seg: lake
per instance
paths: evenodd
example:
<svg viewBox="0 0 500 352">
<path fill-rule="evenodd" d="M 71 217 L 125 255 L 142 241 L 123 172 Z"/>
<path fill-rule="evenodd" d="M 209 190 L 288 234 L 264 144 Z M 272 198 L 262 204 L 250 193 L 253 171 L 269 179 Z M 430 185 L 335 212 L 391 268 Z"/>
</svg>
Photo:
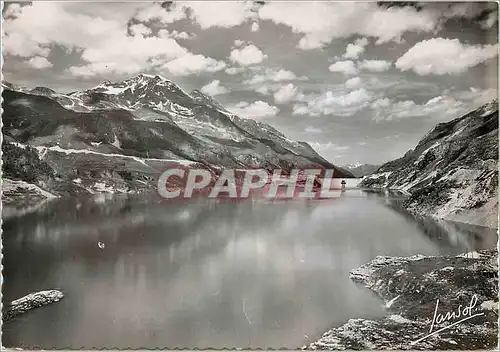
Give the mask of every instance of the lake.
<svg viewBox="0 0 500 352">
<path fill-rule="evenodd" d="M 3 345 L 9 347 L 38 348 L 233 348 L 297 348 L 315 339 L 332 327 L 341 325 L 351 318 L 376 318 L 384 315 L 383 303 L 373 292 L 349 280 L 349 271 L 380 255 L 402 256 L 454 254 L 496 246 L 497 230 L 413 217 L 397 206 L 402 197 L 386 192 L 369 192 L 349 188 L 336 199 L 320 200 L 269 201 L 258 199 L 236 202 L 204 199 L 166 203 L 144 196 L 102 196 L 54 200 L 31 212 L 8 218 L 3 225 L 4 267 L 4 304 L 34 291 L 58 288 L 65 292 L 65 298 L 56 304 L 31 311 L 3 325 Z"/>
</svg>

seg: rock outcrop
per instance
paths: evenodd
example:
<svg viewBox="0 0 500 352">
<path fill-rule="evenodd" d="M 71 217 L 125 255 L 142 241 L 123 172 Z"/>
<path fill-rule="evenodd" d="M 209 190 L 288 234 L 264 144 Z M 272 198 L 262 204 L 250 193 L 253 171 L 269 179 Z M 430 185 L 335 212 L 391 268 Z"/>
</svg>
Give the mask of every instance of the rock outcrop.
<svg viewBox="0 0 500 352">
<path fill-rule="evenodd" d="M 326 332 L 321 338 L 303 349 L 340 350 L 369 350 L 373 349 L 396 350 L 440 350 L 445 349 L 460 350 L 481 349 L 488 350 L 496 347 L 498 339 L 498 252 L 493 250 L 484 250 L 456 256 L 436 257 L 426 257 L 419 255 L 406 258 L 379 256 L 369 263 L 351 271 L 351 279 L 364 285 L 378 294 L 385 302 L 387 317 L 377 320 L 351 319 L 344 325 Z"/>
<path fill-rule="evenodd" d="M 7 321 L 17 316 L 25 313 L 33 309 L 41 307 L 58 302 L 60 300 L 65 296 L 61 291 L 57 290 L 47 290 L 45 291 L 41 291 L 29 294 L 23 297 L 13 301 L 6 307 L 4 307 L 3 317 L 3 321 Z"/>
<path fill-rule="evenodd" d="M 384 164 L 374 173 L 363 178 L 359 186 L 396 189 L 409 193 L 409 197 L 403 205 L 411 212 L 434 217 L 491 227 L 497 227 L 498 217 L 498 102 L 495 100 L 461 117 L 446 123 L 439 124 L 422 139 L 414 149 L 409 151 L 401 158 Z"/>
</svg>

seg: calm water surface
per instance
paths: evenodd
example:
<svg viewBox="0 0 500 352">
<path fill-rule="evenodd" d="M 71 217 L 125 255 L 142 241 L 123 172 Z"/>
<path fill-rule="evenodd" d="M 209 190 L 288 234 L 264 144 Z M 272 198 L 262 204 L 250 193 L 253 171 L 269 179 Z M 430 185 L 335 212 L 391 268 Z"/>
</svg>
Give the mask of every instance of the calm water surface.
<svg viewBox="0 0 500 352">
<path fill-rule="evenodd" d="M 6 323 L 3 328 L 3 345 L 10 347 L 39 348 L 220 348 L 227 347 L 258 348 L 299 347 L 331 328 L 356 317 L 375 318 L 384 314 L 381 302 L 372 292 L 349 279 L 349 271 L 379 255 L 407 256 L 415 254 L 434 255 L 464 252 L 496 245 L 496 230 L 413 218 L 394 205 L 388 194 L 366 193 L 359 190 L 348 190 L 338 199 L 323 201 L 295 201 L 268 203 L 261 201 L 249 201 L 232 204 L 205 200 L 165 205 L 150 199 L 121 197 L 56 200 L 31 213 L 7 219 L 3 225 L 4 267 L 4 303 L 35 291 L 56 288 L 63 290 L 66 296 L 60 303 L 35 310 Z M 106 246 L 100 249 L 97 242 L 101 242 Z"/>
</svg>

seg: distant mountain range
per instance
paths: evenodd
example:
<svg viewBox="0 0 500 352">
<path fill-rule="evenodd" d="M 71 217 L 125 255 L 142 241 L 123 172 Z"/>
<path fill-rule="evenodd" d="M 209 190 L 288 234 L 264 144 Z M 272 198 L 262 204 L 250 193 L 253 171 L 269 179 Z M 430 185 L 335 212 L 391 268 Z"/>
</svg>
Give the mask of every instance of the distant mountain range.
<svg viewBox="0 0 500 352">
<path fill-rule="evenodd" d="M 492 227 L 498 227 L 498 101 L 495 100 L 463 116 L 446 123 L 440 123 L 423 138 L 414 149 L 410 150 L 402 157 L 384 164 L 371 175 L 364 177 L 360 185 L 364 187 L 372 187 L 398 189 L 409 193 L 410 197 L 405 201 L 404 206 L 412 212 L 444 219 Z"/>
<path fill-rule="evenodd" d="M 344 164 L 343 169 L 347 170 L 353 174 L 354 176 L 359 178 L 373 173 L 375 171 L 381 166 L 379 165 L 365 164 L 357 163 L 353 163 L 355 164 L 351 164 L 345 165 Z"/>
<path fill-rule="evenodd" d="M 350 172 L 334 165 L 316 153 L 308 143 L 291 140 L 270 125 L 250 119 L 240 118 L 227 110 L 215 100 L 197 90 L 187 93 L 170 80 L 158 75 L 140 74 L 132 78 L 114 83 L 107 81 L 91 89 L 64 94 L 45 87 L 30 89 L 3 82 L 3 89 L 4 177 L 30 182 L 58 194 L 91 193 L 106 190 L 118 192 L 135 192 L 154 188 L 157 176 L 167 167 L 174 165 L 196 165 L 211 168 L 257 168 L 289 170 L 293 168 L 310 168 L 335 169 L 335 177 L 348 178 L 354 177 Z M 44 165 L 35 170 L 31 165 Z"/>
</svg>

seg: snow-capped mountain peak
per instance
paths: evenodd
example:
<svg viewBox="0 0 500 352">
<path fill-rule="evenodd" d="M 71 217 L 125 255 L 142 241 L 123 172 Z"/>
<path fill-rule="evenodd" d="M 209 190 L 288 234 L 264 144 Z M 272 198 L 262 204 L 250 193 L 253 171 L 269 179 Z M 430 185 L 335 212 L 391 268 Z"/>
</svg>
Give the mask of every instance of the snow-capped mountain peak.
<svg viewBox="0 0 500 352">
<path fill-rule="evenodd" d="M 359 162 L 355 162 L 355 163 L 348 164 L 343 167 L 347 168 L 356 168 L 362 166 L 363 164 Z"/>
<path fill-rule="evenodd" d="M 104 81 L 99 85 L 96 87 L 94 88 L 108 86 L 113 84 L 110 80 L 106 80 Z"/>
<path fill-rule="evenodd" d="M 485 116 L 490 114 L 493 112 L 498 110 L 498 99 L 493 99 L 493 100 L 489 102 L 483 106 L 479 108 L 481 116 Z"/>
<path fill-rule="evenodd" d="M 363 164 L 359 162 L 355 162 L 355 163 L 344 165 L 343 168 L 349 171 L 355 175 L 357 177 L 362 177 L 372 173 L 377 169 L 378 169 L 379 165 L 365 164 Z"/>
<path fill-rule="evenodd" d="M 172 109 L 171 105 L 174 103 L 185 105 L 193 104 L 193 100 L 189 95 L 173 82 L 160 75 L 153 75 L 141 73 L 136 76 L 122 81 L 116 82 L 105 81 L 93 88 L 84 91 L 72 93 L 70 99 L 60 103 L 65 107 L 74 110 L 81 110 L 82 108 L 87 110 L 104 109 L 116 109 L 135 110 L 140 108 L 147 107 L 169 113 Z M 173 108 L 174 112 L 178 113 L 178 109 Z"/>
<path fill-rule="evenodd" d="M 30 90 L 30 93 L 33 94 L 46 96 L 50 96 L 57 95 L 57 92 L 49 88 L 45 87 L 35 87 L 34 89 Z"/>
<path fill-rule="evenodd" d="M 14 84 L 10 83 L 6 81 L 2 81 L 2 88 L 5 89 L 9 89 L 14 91 L 23 92 L 28 92 L 29 90 L 30 89 Z"/>
<path fill-rule="evenodd" d="M 92 89 L 94 90 L 98 90 L 101 92 L 108 94 L 118 94 L 123 92 L 130 88 L 133 93 L 137 89 L 146 87 L 150 89 L 154 88 L 156 86 L 166 87 L 172 89 L 180 89 L 171 81 L 160 75 L 152 75 L 141 73 L 134 77 L 118 82 L 111 82 L 108 80 L 103 82 L 97 86 Z"/>
</svg>

